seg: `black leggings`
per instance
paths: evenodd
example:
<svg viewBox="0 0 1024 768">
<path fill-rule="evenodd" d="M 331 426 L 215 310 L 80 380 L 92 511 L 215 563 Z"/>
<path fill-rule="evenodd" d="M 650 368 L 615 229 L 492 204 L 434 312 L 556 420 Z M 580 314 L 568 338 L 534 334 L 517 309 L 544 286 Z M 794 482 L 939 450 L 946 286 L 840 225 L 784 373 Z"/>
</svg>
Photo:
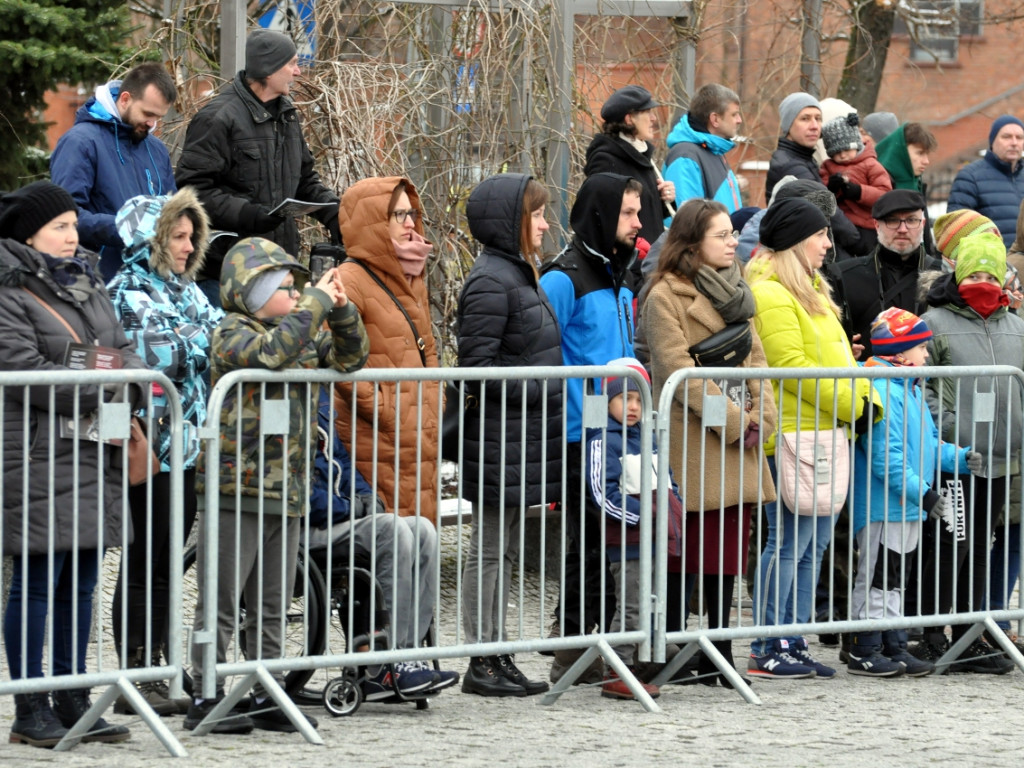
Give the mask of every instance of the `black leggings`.
<svg viewBox="0 0 1024 768">
<path fill-rule="evenodd" d="M 128 660 L 133 658 L 137 649 L 147 647 L 147 627 L 151 633 L 150 644 L 155 653 L 165 645 L 169 621 L 169 588 L 170 568 L 181 568 L 181 562 L 170 563 L 170 474 L 163 472 L 152 477 L 152 527 L 150 532 L 152 563 L 147 548 L 147 530 L 150 526 L 147 511 L 147 485 L 143 484 L 129 488 L 128 497 L 134 534 L 133 542 L 128 549 L 127 556 L 122 555 L 121 566 L 114 595 L 112 621 L 119 657 L 122 652 L 122 637 L 126 640 Z M 183 471 L 183 536 L 187 539 L 197 514 L 197 502 L 195 490 L 196 469 Z M 127 617 L 125 634 L 121 622 L 124 569 L 127 568 Z M 147 574 L 151 582 L 151 594 L 147 613 Z"/>
</svg>

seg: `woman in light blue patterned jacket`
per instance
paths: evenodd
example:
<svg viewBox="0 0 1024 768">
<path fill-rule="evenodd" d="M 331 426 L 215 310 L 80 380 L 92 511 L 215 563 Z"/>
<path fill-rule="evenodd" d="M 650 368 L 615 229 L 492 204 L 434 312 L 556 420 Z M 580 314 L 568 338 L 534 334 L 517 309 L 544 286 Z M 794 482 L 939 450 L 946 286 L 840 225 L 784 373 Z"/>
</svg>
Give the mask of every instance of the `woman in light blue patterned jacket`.
<svg viewBox="0 0 1024 768">
<path fill-rule="evenodd" d="M 196 464 L 200 448 L 197 427 L 205 421 L 211 336 L 225 312 L 211 305 L 193 279 L 202 267 L 209 238 L 209 219 L 191 188 L 185 188 L 171 197 L 138 196 L 127 201 L 116 215 L 116 226 L 124 242 L 123 265 L 107 289 L 129 340 L 149 368 L 163 372 L 176 386 L 184 414 L 184 530 L 187 537 L 196 516 Z M 150 443 L 160 460 L 161 470 L 150 482 L 128 489 L 136 543 L 122 558 L 121 569 L 127 568 L 127 596 L 122 595 L 124 582 L 119 575 L 114 601 L 114 627 L 118 653 L 126 667 L 158 665 L 168 625 L 168 591 L 169 567 L 180 567 L 168 561 L 170 517 L 170 433 L 167 395 L 157 385 L 143 406 L 152 410 L 143 420 L 150 432 Z M 167 685 L 161 681 L 138 684 L 138 688 L 158 713 L 169 714 L 187 709 L 187 699 L 180 705 L 169 699 Z M 123 697 L 115 706 L 115 711 L 130 711 Z M 122 599 L 127 601 L 127 620 L 122 628 Z"/>
</svg>

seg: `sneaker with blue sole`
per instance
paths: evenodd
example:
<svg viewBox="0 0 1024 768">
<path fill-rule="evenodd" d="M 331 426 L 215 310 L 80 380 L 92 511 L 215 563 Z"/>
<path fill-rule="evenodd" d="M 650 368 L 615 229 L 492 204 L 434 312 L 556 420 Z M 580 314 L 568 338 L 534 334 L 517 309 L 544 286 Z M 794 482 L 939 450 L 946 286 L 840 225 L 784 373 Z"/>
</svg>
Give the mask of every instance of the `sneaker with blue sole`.
<svg viewBox="0 0 1024 768">
<path fill-rule="evenodd" d="M 380 665 L 375 672 L 371 672 L 372 667 L 367 668 L 366 679 L 362 681 L 363 700 L 368 702 L 385 700 L 394 697 L 399 693 L 406 696 L 418 694 L 436 686 L 440 678 L 431 668 L 423 668 L 416 662 L 400 662 L 393 664 Z"/>
<path fill-rule="evenodd" d="M 789 643 L 783 639 L 772 640 L 766 654 L 759 656 L 752 653 L 748 662 L 748 673 L 752 679 L 779 680 L 807 679 L 815 677 L 815 670 L 803 664 L 791 654 Z"/>
<path fill-rule="evenodd" d="M 829 679 L 835 677 L 836 670 L 816 660 L 809 651 L 809 646 L 805 638 L 801 638 L 790 644 L 790 654 L 801 664 L 814 670 L 816 678 Z"/>
</svg>

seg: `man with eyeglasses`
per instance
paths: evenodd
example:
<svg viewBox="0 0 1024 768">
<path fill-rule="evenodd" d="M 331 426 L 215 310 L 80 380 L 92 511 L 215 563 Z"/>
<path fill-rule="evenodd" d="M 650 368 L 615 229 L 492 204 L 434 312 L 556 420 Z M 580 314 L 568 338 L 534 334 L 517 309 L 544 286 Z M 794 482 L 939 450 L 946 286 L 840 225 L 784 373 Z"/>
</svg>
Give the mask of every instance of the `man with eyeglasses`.
<svg viewBox="0 0 1024 768">
<path fill-rule="evenodd" d="M 201 288 L 219 306 L 219 277 L 224 254 L 239 240 L 251 236 L 262 236 L 281 246 L 287 254 L 297 254 L 300 246 L 298 227 L 295 218 L 271 213 L 274 208 L 289 198 L 312 203 L 328 203 L 309 213 L 326 227 L 334 243 L 341 243 L 338 221 L 339 197 L 322 183 L 305 140 L 296 107 L 289 98 L 290 89 L 300 72 L 296 46 L 286 34 L 258 28 L 247 36 L 244 67 L 189 123 L 176 173 L 178 186 L 193 186 L 210 217 L 213 228 L 234 234 L 218 237 L 210 243 L 203 270 L 196 277 Z"/>
<path fill-rule="evenodd" d="M 836 263 L 840 280 L 835 287 L 836 299 L 843 311 L 843 324 L 853 343 L 865 346 L 859 359 L 866 359 L 871 355 L 870 328 L 872 320 L 885 309 L 899 307 L 920 316 L 928 308 L 918 297 L 918 280 L 922 271 L 941 269 L 941 261 L 928 255 L 923 244 L 925 229 L 925 198 L 917 191 L 896 189 L 881 196 L 872 209 L 879 244 L 870 255 Z"/>
<path fill-rule="evenodd" d="M 1015 241 L 1018 214 L 1024 198 L 1024 122 L 1012 115 L 1002 115 L 992 122 L 989 135 L 989 148 L 983 158 L 961 168 L 954 179 L 948 199 L 947 212 L 965 209 L 975 211 L 992 220 L 999 230 L 1008 249 Z"/>
</svg>

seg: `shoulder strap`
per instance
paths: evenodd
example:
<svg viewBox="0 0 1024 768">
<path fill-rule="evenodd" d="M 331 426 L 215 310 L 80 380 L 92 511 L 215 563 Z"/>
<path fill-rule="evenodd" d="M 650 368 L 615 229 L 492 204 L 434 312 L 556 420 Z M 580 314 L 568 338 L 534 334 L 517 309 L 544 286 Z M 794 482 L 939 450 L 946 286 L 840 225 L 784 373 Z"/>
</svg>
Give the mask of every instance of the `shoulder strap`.
<svg viewBox="0 0 1024 768">
<path fill-rule="evenodd" d="M 369 266 L 359 259 L 350 258 L 348 261 L 353 262 L 361 266 L 380 288 L 387 294 L 397 307 L 405 318 L 411 330 L 416 343 L 423 366 L 427 368 L 427 363 L 425 353 L 425 343 L 418 331 L 410 315 L 394 294 Z"/>
<path fill-rule="evenodd" d="M 54 316 L 68 331 L 77 343 L 82 343 L 81 339 L 77 333 L 64 317 L 59 314 L 49 303 L 28 288 L 23 287 L 22 289 L 36 300 L 40 305 Z"/>
</svg>

